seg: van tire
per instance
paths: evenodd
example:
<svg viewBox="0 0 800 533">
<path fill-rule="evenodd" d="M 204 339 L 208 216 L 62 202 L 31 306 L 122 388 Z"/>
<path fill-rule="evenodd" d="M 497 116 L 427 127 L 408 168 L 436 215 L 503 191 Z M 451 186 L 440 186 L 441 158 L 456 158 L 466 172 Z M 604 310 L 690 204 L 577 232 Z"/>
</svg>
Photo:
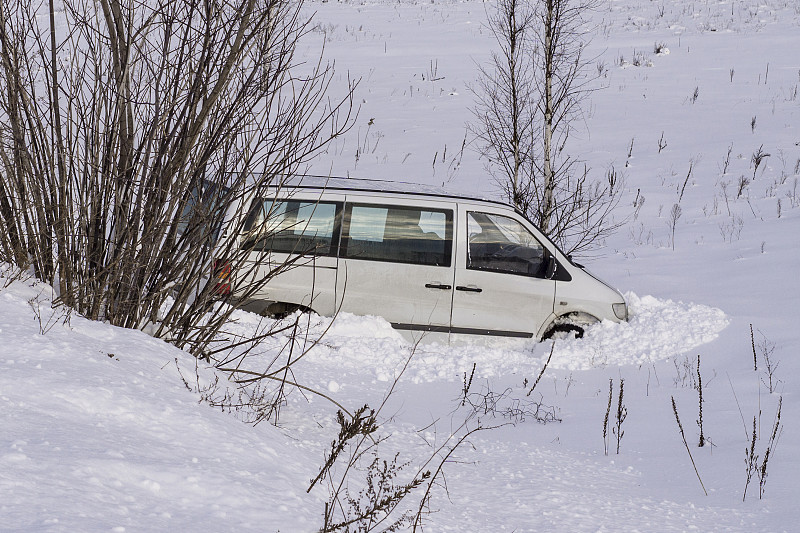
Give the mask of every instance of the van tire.
<svg viewBox="0 0 800 533">
<path fill-rule="evenodd" d="M 583 338 L 585 332 L 583 327 L 582 327 L 575 324 L 565 323 L 553 325 L 551 328 L 550 327 L 543 337 L 543 340 L 554 339 Z"/>
<path fill-rule="evenodd" d="M 573 313 L 556 318 L 542 337 L 543 340 L 557 338 L 583 338 L 586 327 L 600 321 L 596 317 L 583 313 Z"/>
</svg>

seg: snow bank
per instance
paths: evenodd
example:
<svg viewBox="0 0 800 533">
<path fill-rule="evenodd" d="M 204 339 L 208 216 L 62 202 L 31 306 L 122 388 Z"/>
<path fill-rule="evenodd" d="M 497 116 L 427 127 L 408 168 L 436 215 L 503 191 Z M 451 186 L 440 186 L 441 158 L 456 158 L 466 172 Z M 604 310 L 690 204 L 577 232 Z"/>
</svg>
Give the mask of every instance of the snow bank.
<svg viewBox="0 0 800 533">
<path fill-rule="evenodd" d="M 420 344 L 414 347 L 380 317 L 361 317 L 342 312 L 336 319 L 314 316 L 301 318 L 310 324 L 309 344 L 319 341 L 304 358 L 302 365 L 315 367 L 315 371 L 325 369 L 333 375 L 337 372 L 356 373 L 369 376 L 376 381 L 390 381 L 396 377 L 414 351 L 404 377 L 415 383 L 462 380 L 464 372 L 476 365 L 476 377 L 493 377 L 509 374 L 536 375 L 549 354 L 551 343 L 502 339 L 477 339 L 472 343 L 449 345 L 436 342 Z M 630 321 L 626 323 L 601 322 L 589 328 L 583 339 L 557 340 L 549 369 L 584 370 L 612 365 L 641 365 L 683 354 L 715 339 L 729 323 L 724 311 L 699 304 L 678 302 L 628 293 L 626 297 L 630 310 Z M 252 336 L 269 321 L 242 312 L 236 315 L 236 335 L 244 337 Z M 288 332 L 272 341 L 276 350 L 287 343 Z M 273 354 L 264 354 L 255 365 L 266 364 Z M 284 325 L 291 323 L 297 316 L 285 320 Z M 331 384 L 323 384 L 323 388 L 331 389 Z"/>
</svg>

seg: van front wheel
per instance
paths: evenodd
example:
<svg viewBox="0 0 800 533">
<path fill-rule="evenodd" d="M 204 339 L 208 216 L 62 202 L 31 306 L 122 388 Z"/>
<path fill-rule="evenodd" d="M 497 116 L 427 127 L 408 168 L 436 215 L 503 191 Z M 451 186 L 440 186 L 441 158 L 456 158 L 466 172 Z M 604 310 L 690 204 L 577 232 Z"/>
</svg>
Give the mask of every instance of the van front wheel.
<svg viewBox="0 0 800 533">
<path fill-rule="evenodd" d="M 583 338 L 584 332 L 584 328 L 575 324 L 566 323 L 562 324 L 558 324 L 553 326 L 547 331 L 543 337 L 543 340 L 552 339 L 557 340 L 561 340 L 575 338 Z"/>
<path fill-rule="evenodd" d="M 543 336 L 543 340 L 550 339 L 584 338 L 585 328 L 600 321 L 596 317 L 582 313 L 574 313 L 574 314 L 563 316 L 556 319 Z"/>
</svg>

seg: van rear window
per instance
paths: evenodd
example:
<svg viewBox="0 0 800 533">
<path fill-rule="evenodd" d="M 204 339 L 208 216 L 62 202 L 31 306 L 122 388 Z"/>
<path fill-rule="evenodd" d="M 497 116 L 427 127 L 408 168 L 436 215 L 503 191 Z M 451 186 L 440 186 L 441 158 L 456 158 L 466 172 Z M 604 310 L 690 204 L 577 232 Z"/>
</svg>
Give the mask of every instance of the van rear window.
<svg viewBox="0 0 800 533">
<path fill-rule="evenodd" d="M 448 267 L 451 266 L 453 211 L 447 210 L 380 205 L 357 205 L 348 205 L 345 215 L 344 231 L 341 256 L 346 258 Z"/>
<path fill-rule="evenodd" d="M 337 225 L 338 215 L 341 211 L 341 203 L 287 200 L 285 201 L 260 200 L 255 202 L 249 214 L 245 227 L 246 235 L 242 246 L 261 251 L 268 251 L 281 253 L 310 254 L 324 256 L 335 256 L 338 237 Z"/>
</svg>

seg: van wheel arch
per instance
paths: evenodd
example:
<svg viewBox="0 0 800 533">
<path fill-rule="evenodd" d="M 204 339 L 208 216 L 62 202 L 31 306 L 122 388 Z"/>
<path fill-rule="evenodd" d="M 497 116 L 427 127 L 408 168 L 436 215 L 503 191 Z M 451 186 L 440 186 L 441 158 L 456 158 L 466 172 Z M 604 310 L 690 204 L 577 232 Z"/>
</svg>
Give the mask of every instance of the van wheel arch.
<svg viewBox="0 0 800 533">
<path fill-rule="evenodd" d="M 542 336 L 542 340 L 554 338 L 564 335 L 574 335 L 575 338 L 582 338 L 587 327 L 600 321 L 599 319 L 587 313 L 581 312 L 572 312 L 555 318 L 547 328 Z"/>
</svg>

